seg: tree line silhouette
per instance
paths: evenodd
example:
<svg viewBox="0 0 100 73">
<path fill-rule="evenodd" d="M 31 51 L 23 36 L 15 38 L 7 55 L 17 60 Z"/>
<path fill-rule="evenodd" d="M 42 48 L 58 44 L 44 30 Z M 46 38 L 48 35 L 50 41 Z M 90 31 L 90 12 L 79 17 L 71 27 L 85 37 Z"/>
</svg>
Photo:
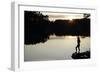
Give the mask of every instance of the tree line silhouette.
<svg viewBox="0 0 100 73">
<path fill-rule="evenodd" d="M 89 15 L 84 15 L 86 16 L 82 19 L 73 19 L 73 21 L 68 20 L 64 20 L 58 19 L 60 20 L 51 21 L 50 22 L 49 17 L 48 15 L 44 15 L 38 11 L 25 11 L 24 14 L 24 40 L 25 42 L 23 43 L 28 44 L 36 44 L 42 42 L 42 43 L 46 42 L 49 38 L 50 35 L 63 36 L 69 35 L 76 36 L 80 36 L 78 35 L 83 36 L 90 36 L 90 19 L 89 17 L 88 19 Z"/>
</svg>

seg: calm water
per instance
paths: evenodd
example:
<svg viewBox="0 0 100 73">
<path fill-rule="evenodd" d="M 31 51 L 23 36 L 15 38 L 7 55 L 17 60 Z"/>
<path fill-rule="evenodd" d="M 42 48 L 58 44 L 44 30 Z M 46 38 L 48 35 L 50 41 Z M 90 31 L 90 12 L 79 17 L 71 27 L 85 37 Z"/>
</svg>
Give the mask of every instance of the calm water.
<svg viewBox="0 0 100 73">
<path fill-rule="evenodd" d="M 35 45 L 24 45 L 24 60 L 27 61 L 33 61 L 48 60 L 64 60 L 67 59 L 65 60 L 69 59 L 73 59 L 71 57 L 72 53 L 76 52 L 75 51 L 75 48 L 77 44 L 77 38 L 75 37 L 67 36 L 63 38 L 51 39 L 44 43 L 40 43 Z M 80 38 L 81 42 L 81 47 L 80 45 L 81 51 L 82 52 L 90 50 L 90 38 L 88 37 L 84 38 Z"/>
</svg>

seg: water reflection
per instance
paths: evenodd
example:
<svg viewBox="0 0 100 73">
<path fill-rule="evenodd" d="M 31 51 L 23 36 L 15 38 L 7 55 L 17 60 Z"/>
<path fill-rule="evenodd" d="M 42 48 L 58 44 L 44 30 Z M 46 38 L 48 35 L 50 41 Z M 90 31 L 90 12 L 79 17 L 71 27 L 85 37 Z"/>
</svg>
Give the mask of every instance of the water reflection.
<svg viewBox="0 0 100 73">
<path fill-rule="evenodd" d="M 59 37 L 52 36 L 51 36 L 49 41 L 48 39 L 48 41 L 44 43 L 40 43 L 35 45 L 25 45 L 24 48 L 24 60 L 27 61 L 31 61 L 46 60 L 58 60 L 73 59 L 71 57 L 72 53 L 74 53 L 76 51 L 75 48 L 77 44 L 77 37 L 75 36 L 67 36 L 63 37 L 65 36 Z M 80 41 L 81 39 L 80 48 L 80 52 L 83 52 L 91 50 L 90 49 L 90 37 L 88 37 L 82 38 L 81 36 Z"/>
</svg>

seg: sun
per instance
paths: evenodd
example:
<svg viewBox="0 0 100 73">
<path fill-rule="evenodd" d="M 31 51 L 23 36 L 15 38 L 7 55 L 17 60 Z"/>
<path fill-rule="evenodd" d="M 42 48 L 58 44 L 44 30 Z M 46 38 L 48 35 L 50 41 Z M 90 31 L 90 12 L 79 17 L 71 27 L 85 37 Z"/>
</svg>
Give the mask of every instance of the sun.
<svg viewBox="0 0 100 73">
<path fill-rule="evenodd" d="M 71 21 L 75 18 L 72 16 L 70 16 L 67 18 Z"/>
</svg>

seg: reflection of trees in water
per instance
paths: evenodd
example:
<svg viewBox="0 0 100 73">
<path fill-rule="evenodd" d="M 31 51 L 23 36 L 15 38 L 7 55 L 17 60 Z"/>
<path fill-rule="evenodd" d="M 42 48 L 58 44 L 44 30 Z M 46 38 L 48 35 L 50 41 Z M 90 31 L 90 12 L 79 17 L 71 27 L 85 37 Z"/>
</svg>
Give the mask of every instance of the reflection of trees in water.
<svg viewBox="0 0 100 73">
<path fill-rule="evenodd" d="M 69 35 L 76 36 L 80 35 L 81 36 L 90 36 L 90 19 L 88 18 L 89 16 L 88 14 L 84 14 L 84 18 L 82 19 L 75 19 L 71 22 L 70 20 L 55 20 L 54 22 L 50 21 L 49 20 L 48 18 L 50 17 L 46 15 L 44 15 L 41 13 L 37 11 L 25 11 L 24 14 L 25 18 L 24 19 L 25 25 L 24 29 L 25 27 L 25 36 L 24 34 L 25 38 L 25 44 L 36 44 L 42 42 L 46 42 L 49 38 L 50 35 L 63 36 Z"/>
</svg>

